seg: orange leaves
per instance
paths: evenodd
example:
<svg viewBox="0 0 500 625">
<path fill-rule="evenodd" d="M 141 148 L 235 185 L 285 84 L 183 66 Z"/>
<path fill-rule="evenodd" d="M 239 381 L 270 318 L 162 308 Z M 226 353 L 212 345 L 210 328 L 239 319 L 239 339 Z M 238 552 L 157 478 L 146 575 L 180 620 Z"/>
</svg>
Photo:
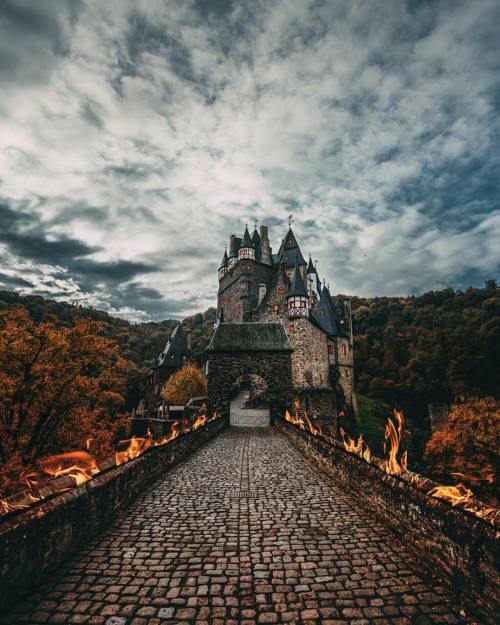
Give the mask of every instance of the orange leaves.
<svg viewBox="0 0 500 625">
<path fill-rule="evenodd" d="M 168 403 L 175 405 L 184 405 L 193 397 L 197 397 L 206 395 L 207 389 L 207 380 L 203 373 L 193 364 L 187 364 L 171 376 L 166 382 L 163 388 L 161 395 Z"/>
<path fill-rule="evenodd" d="M 117 343 L 101 335 L 103 328 L 99 323 L 78 318 L 73 327 L 56 327 L 47 321 L 37 324 L 30 319 L 24 309 L 19 307 L 0 312 L 0 463 L 5 463 L 15 454 L 20 454 L 23 464 L 29 465 L 39 456 L 76 447 L 91 433 L 99 432 L 100 446 L 108 447 L 120 422 L 120 412 L 123 406 L 130 363 L 119 357 Z"/>
</svg>

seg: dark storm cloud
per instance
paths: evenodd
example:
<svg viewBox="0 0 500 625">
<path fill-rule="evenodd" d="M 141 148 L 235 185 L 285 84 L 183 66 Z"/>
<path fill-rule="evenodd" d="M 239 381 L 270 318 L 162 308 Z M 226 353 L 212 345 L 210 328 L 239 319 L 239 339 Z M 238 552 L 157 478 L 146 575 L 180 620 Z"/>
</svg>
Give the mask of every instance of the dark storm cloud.
<svg viewBox="0 0 500 625">
<path fill-rule="evenodd" d="M 289 213 L 303 252 L 319 259 L 321 274 L 340 290 L 364 295 L 397 294 L 494 277 L 500 263 L 500 153 L 500 89 L 498 76 L 500 4 L 495 0 L 473 2 L 390 0 L 380 3 L 316 0 L 239 1 L 193 0 L 167 2 L 8 2 L 0 5 L 0 72 L 3 88 L 0 106 L 0 216 L 2 225 L 0 241 L 4 279 L 19 280 L 19 289 L 87 303 L 136 320 L 187 315 L 214 303 L 217 267 L 230 232 L 241 235 L 246 223 L 267 224 L 275 252 L 287 228 Z"/>
<path fill-rule="evenodd" d="M 40 82 L 46 79 L 58 57 L 67 54 L 69 49 L 71 29 L 82 5 L 78 0 L 35 2 L 28 0 L 3 0 L 0 4 L 0 28 L 2 35 L 0 42 L 0 77 L 5 81 L 35 81 Z"/>
<path fill-rule="evenodd" d="M 33 284 L 29 281 L 17 276 L 11 276 L 0 272 L 0 284 L 6 287 L 11 288 L 29 287 L 33 287 Z"/>
<path fill-rule="evenodd" d="M 119 260 L 110 262 L 93 260 L 90 255 L 100 251 L 98 247 L 89 245 L 79 240 L 69 237 L 63 237 L 58 240 L 49 239 L 45 231 L 45 227 L 35 215 L 12 209 L 6 202 L 0 202 L 0 220 L 4 226 L 0 234 L 0 243 L 4 243 L 12 254 L 36 263 L 43 263 L 49 265 L 63 267 L 70 271 L 73 277 L 78 277 L 82 288 L 89 290 L 98 282 L 113 284 L 127 281 L 138 275 L 155 271 L 155 267 L 145 263 L 123 260 Z"/>
</svg>

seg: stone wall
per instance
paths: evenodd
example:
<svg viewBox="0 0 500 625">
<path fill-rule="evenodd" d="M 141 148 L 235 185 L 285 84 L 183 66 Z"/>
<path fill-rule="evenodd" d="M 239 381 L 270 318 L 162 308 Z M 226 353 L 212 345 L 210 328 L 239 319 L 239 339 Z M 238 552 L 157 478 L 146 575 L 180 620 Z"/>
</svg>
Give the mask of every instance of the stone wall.
<svg viewBox="0 0 500 625">
<path fill-rule="evenodd" d="M 114 466 L 100 473 L 89 481 L 62 494 L 56 494 L 52 497 L 8 517 L 0 523 L 0 610 L 3 610 L 44 579 L 46 572 L 56 568 L 74 551 L 110 525 L 117 513 L 126 507 L 168 469 L 187 457 L 226 426 L 226 419 L 220 418 L 193 432 L 182 436 L 165 445 L 149 449 L 145 454 L 118 467 Z"/>
<path fill-rule="evenodd" d="M 260 285 L 265 283 L 268 290 L 276 272 L 273 267 L 248 259 L 239 261 L 224 277 L 219 283 L 218 309 L 224 309 L 224 320 L 232 322 L 250 321 L 251 313 L 258 306 Z"/>
<path fill-rule="evenodd" d="M 455 593 L 459 602 L 480 613 L 486 623 L 496 623 L 497 616 L 500 612 L 498 583 L 500 563 L 500 552 L 496 527 L 473 515 L 433 497 L 398 477 L 385 474 L 377 467 L 344 450 L 340 444 L 331 445 L 281 420 L 276 422 L 277 428 L 285 434 L 292 444 L 323 471 L 331 476 L 348 492 L 354 497 L 356 504 L 364 508 L 388 526 L 414 553 L 443 575 L 443 579 L 448 582 Z M 388 542 L 392 538 L 388 532 Z"/>
</svg>

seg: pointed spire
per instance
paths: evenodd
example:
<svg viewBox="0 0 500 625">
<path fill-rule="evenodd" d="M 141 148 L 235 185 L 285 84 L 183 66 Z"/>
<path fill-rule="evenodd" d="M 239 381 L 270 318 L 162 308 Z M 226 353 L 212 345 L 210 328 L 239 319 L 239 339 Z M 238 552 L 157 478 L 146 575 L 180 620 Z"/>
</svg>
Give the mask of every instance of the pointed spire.
<svg viewBox="0 0 500 625">
<path fill-rule="evenodd" d="M 248 226 L 246 224 L 245 230 L 241 244 L 240 248 L 247 247 L 253 247 L 251 238 L 248 230 Z"/>
<path fill-rule="evenodd" d="M 291 281 L 291 285 L 289 295 L 292 296 L 300 296 L 307 297 L 307 290 L 304 284 L 301 272 L 299 268 L 298 258 L 296 258 L 293 272 Z"/>
<path fill-rule="evenodd" d="M 306 265 L 305 261 L 294 234 L 291 225 L 283 241 L 278 252 L 278 262 L 283 261 L 288 269 L 289 268 L 293 267 L 297 258 L 299 265 Z"/>
<path fill-rule="evenodd" d="M 227 247 L 226 247 L 223 255 L 221 263 L 220 268 L 226 267 L 228 266 L 228 262 Z"/>
<path fill-rule="evenodd" d="M 308 275 L 313 274 L 317 274 L 317 272 L 312 260 L 311 254 L 309 254 L 309 260 L 307 269 L 307 273 Z"/>
</svg>

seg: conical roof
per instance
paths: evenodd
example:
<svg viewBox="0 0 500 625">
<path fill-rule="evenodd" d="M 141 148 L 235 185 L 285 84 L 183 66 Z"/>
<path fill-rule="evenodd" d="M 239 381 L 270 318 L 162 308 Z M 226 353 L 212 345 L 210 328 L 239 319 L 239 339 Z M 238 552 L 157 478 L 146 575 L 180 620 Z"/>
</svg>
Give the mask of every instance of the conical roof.
<svg viewBox="0 0 500 625">
<path fill-rule="evenodd" d="M 338 336 L 342 334 L 339 328 L 335 311 L 330 293 L 328 287 L 324 284 L 316 310 L 316 320 L 322 329 L 329 335 Z"/>
<path fill-rule="evenodd" d="M 250 236 L 248 229 L 248 227 L 246 226 L 242 241 L 240 247 L 241 248 L 253 248 L 252 239 Z"/>
<path fill-rule="evenodd" d="M 225 249 L 222 259 L 221 263 L 220 268 L 225 267 L 227 267 L 228 263 L 228 260 L 227 249 Z"/>
<path fill-rule="evenodd" d="M 299 265 L 306 265 L 306 263 L 303 256 L 291 227 L 290 227 L 285 238 L 283 240 L 277 255 L 277 262 L 284 262 L 285 266 L 288 268 L 294 267 L 296 259 Z"/>
<path fill-rule="evenodd" d="M 307 290 L 304 284 L 301 272 L 299 267 L 298 258 L 296 260 L 292 276 L 290 289 L 289 296 L 300 296 L 307 297 Z"/>
<path fill-rule="evenodd" d="M 188 351 L 187 344 L 187 338 L 180 324 L 174 329 L 163 351 L 159 356 L 155 366 L 173 366 L 178 367 L 184 363 L 184 357 L 187 356 Z"/>
<path fill-rule="evenodd" d="M 307 270 L 307 274 L 317 274 L 316 268 L 315 267 L 312 261 L 312 258 L 310 254 L 309 257 L 309 258 Z"/>
<path fill-rule="evenodd" d="M 257 227 L 256 225 L 253 233 L 252 236 L 252 242 L 253 242 L 255 246 L 260 245 L 261 239 L 260 235 L 257 229 Z"/>
</svg>

